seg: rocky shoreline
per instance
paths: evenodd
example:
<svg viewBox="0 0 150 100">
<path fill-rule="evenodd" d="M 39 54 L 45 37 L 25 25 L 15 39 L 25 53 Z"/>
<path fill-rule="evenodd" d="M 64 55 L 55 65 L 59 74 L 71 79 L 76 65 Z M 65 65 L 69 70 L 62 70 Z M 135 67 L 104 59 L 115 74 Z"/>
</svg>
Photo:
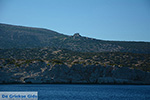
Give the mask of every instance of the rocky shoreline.
<svg viewBox="0 0 150 100">
<path fill-rule="evenodd" d="M 58 64 L 52 65 L 45 62 L 39 61 L 35 61 L 37 62 L 32 62 L 27 64 L 23 64 L 16 68 L 14 64 L 10 64 L 6 66 L 2 66 L 0 72 L 0 84 L 132 84 L 143 85 L 150 84 L 150 72 L 146 72 L 139 70 L 135 69 L 131 69 L 127 67 L 109 66 L 94 65 L 90 65 L 86 66 L 78 64 L 71 67 L 66 66 L 68 65 Z"/>
</svg>

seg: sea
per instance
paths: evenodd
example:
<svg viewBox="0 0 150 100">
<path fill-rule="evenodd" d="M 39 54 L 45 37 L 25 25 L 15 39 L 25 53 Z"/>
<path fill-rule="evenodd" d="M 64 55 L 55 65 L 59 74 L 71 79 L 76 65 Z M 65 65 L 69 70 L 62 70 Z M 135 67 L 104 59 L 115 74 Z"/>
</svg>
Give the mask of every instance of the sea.
<svg viewBox="0 0 150 100">
<path fill-rule="evenodd" d="M 99 85 L 87 84 L 89 85 L 81 84 L 10 84 L 12 85 L 5 84 L 7 85 L 0 85 L 0 92 L 21 92 L 28 92 L 37 91 L 38 93 L 38 100 L 150 100 L 150 85 Z"/>
</svg>

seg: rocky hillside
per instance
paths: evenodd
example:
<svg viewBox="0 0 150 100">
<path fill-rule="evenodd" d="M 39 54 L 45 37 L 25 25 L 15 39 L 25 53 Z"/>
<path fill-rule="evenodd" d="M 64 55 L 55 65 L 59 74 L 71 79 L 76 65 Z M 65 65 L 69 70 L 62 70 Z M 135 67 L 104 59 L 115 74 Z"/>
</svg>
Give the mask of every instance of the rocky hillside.
<svg viewBox="0 0 150 100">
<path fill-rule="evenodd" d="M 29 62 L 36 60 L 40 60 L 53 63 L 60 64 L 66 64 L 67 66 L 71 66 L 75 64 L 92 65 L 97 65 L 99 64 L 105 66 L 109 65 L 113 66 L 126 67 L 134 69 L 139 69 L 145 71 L 150 71 L 150 54 L 139 54 L 131 53 L 113 52 L 105 52 L 93 53 L 81 52 L 77 52 L 65 49 L 51 48 L 37 48 L 31 49 L 31 48 L 29 49 L 1 49 L 0 52 L 0 59 L 2 59 L 6 61 L 6 62 L 2 64 L 6 64 L 4 65 L 10 64 L 14 64 L 19 66 L 25 62 Z M 24 62 L 22 62 L 23 60 Z"/>
<path fill-rule="evenodd" d="M 83 37 L 79 34 L 77 33 L 72 36 L 68 36 L 63 34 L 58 33 L 54 31 L 40 28 L 36 28 L 19 26 L 10 25 L 4 24 L 0 24 L 0 49 L 20 48 L 31 48 L 48 47 L 63 48 L 75 51 L 86 52 L 107 52 L 125 52 L 138 53 L 142 53 L 149 54 L 150 52 L 150 43 L 148 42 L 134 42 L 108 41 L 93 39 L 94 38 Z"/>
<path fill-rule="evenodd" d="M 67 65 L 61 64 L 54 64 L 46 62 L 40 61 L 31 61 L 33 62 L 25 63 L 17 67 L 16 65 L 12 64 L 10 64 L 0 67 L 0 83 L 45 83 L 73 83 L 96 84 L 150 84 L 150 73 L 138 70 L 126 68 L 127 67 L 121 67 L 113 66 L 89 65 L 85 66 L 77 64 L 72 66 L 73 67 L 68 67 Z M 4 60 L 0 60 L 0 63 L 5 62 Z"/>
<path fill-rule="evenodd" d="M 150 84 L 150 42 L 137 42 L 105 41 L 81 36 L 79 33 L 75 33 L 73 36 L 69 36 L 45 29 L 19 26 L 0 24 L 0 83 L 74 83 L 107 84 Z"/>
</svg>

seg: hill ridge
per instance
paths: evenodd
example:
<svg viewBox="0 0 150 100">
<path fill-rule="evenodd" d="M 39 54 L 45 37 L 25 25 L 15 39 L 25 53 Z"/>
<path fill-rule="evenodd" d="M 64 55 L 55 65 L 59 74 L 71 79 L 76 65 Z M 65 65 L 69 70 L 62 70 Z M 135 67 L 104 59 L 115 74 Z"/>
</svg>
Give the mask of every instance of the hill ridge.
<svg viewBox="0 0 150 100">
<path fill-rule="evenodd" d="M 25 48 L 52 47 L 68 49 L 73 51 L 86 52 L 125 52 L 138 53 L 142 53 L 149 54 L 150 52 L 150 42 L 142 42 L 120 41 L 111 41 L 96 39 L 82 36 L 78 33 L 79 34 L 75 33 L 75 35 L 71 36 L 65 35 L 61 33 L 56 32 L 48 29 L 22 26 L 13 25 L 5 24 L 0 24 L 0 48 L 2 49 L 21 48 Z"/>
</svg>

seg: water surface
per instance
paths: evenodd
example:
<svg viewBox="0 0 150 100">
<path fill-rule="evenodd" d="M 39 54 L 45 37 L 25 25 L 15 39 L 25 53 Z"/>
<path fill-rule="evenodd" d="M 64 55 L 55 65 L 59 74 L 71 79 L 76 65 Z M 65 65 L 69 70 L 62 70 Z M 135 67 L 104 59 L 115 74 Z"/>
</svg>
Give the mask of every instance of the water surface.
<svg viewBox="0 0 150 100">
<path fill-rule="evenodd" d="M 16 85 L 12 84 L 14 85 L 0 85 L 0 91 L 38 91 L 38 100 L 150 100 L 150 85 L 81 85 L 57 84 L 22 84 Z"/>
</svg>

